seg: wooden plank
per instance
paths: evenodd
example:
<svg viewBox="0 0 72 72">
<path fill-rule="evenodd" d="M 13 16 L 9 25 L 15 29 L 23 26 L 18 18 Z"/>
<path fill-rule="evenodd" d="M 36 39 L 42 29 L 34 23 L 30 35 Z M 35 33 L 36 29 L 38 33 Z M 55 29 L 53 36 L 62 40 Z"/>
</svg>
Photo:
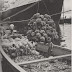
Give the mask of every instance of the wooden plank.
<svg viewBox="0 0 72 72">
<path fill-rule="evenodd" d="M 72 54 L 68 54 L 66 55 L 58 56 L 54 57 L 41 59 L 30 61 L 23 61 L 25 62 L 17 63 L 17 65 L 18 65 L 31 64 L 41 62 L 47 61 L 50 60 L 61 58 L 65 57 L 72 56 Z"/>
<path fill-rule="evenodd" d="M 17 64 L 10 59 L 12 58 L 8 57 L 8 56 L 3 50 L 1 46 L 1 43 L 0 46 L 0 50 L 2 54 L 12 66 L 13 66 L 18 70 L 21 72 L 27 72 L 19 66 L 17 65 L 19 64 Z"/>
<path fill-rule="evenodd" d="M 62 55 L 71 54 L 71 50 L 68 49 L 57 45 L 52 44 L 52 50 L 51 48 L 52 54 L 57 56 Z M 50 49 L 48 45 L 45 45 L 38 43 L 36 49 L 37 50 L 43 52 L 48 53 L 49 49 Z"/>
<path fill-rule="evenodd" d="M 71 50 L 68 49 L 57 45 L 53 45 L 52 52 L 52 54 L 58 56 L 62 55 L 71 54 Z"/>
</svg>

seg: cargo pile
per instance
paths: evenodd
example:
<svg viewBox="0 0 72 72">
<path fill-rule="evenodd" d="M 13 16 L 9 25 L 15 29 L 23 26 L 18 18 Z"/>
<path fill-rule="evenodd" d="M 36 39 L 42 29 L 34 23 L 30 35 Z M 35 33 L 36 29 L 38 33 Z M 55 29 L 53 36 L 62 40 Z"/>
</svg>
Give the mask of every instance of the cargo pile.
<svg viewBox="0 0 72 72">
<path fill-rule="evenodd" d="M 2 47 L 7 54 L 9 56 L 10 56 L 11 59 L 16 63 L 20 63 L 26 61 L 30 61 L 40 59 L 44 59 L 45 57 L 41 55 L 40 54 L 40 53 L 35 50 L 35 44 L 31 43 L 32 42 L 28 40 L 27 37 L 22 36 L 18 36 L 16 37 L 8 37 L 2 40 Z M 71 66 L 67 64 L 67 61 L 62 62 L 62 59 L 61 61 L 57 59 L 53 60 L 51 60 L 47 61 L 34 63 L 30 64 L 26 64 L 21 66 L 26 72 L 71 72 Z"/>
<path fill-rule="evenodd" d="M 24 62 L 25 60 L 28 61 L 37 59 L 44 58 L 44 56 L 40 55 L 41 54 L 37 51 L 36 50 L 35 42 L 36 44 L 37 42 L 42 44 L 43 46 L 43 44 L 48 46 L 47 49 L 48 47 L 47 52 L 51 53 L 50 52 L 52 48 L 52 45 L 53 41 L 58 39 L 59 38 L 58 34 L 56 30 L 56 27 L 54 22 L 51 18 L 51 16 L 47 14 L 43 15 L 39 14 L 41 13 L 37 13 L 33 15 L 30 20 L 28 24 L 28 26 L 26 31 L 26 33 L 27 31 L 26 36 L 21 36 L 20 34 L 16 34 L 16 37 L 15 34 L 15 33 L 12 32 L 11 34 L 5 34 L 3 37 L 3 39 L 2 46 L 5 52 L 13 59 L 17 62 L 19 61 L 20 63 L 19 58 L 20 56 L 23 57 Z M 14 26 L 12 23 L 10 26 L 10 30 L 13 31 L 14 27 Z M 13 37 L 11 36 L 12 35 L 12 34 L 14 34 Z M 49 48 L 50 51 L 48 51 Z M 48 53 L 47 54 L 48 56 Z"/>
<path fill-rule="evenodd" d="M 7 54 L 13 59 L 14 59 L 20 56 L 27 56 L 25 57 L 26 59 L 24 60 L 30 60 L 28 59 L 32 60 L 28 57 L 31 55 L 33 60 L 33 58 L 36 59 L 37 59 L 41 57 L 42 59 L 42 57 L 39 53 L 37 50 L 36 52 L 35 45 L 32 44 L 38 42 L 39 42 L 43 44 L 43 43 L 49 46 L 49 47 L 52 45 L 50 45 L 54 40 L 59 38 L 57 33 L 55 23 L 54 22 L 48 14 L 42 15 L 39 14 L 41 13 L 37 13 L 33 15 L 30 20 L 28 24 L 28 28 L 27 26 L 28 29 L 26 34 L 28 35 L 24 36 L 21 36 L 17 34 L 17 37 L 16 35 L 15 37 L 15 33 L 11 33 L 14 34 L 14 36 L 13 37 L 9 37 L 12 35 L 8 34 L 10 35 L 5 35 L 2 43 L 2 46 Z M 14 29 L 14 25 L 13 24 L 9 27 L 12 27 L 9 29 L 13 30 Z M 32 55 L 34 55 L 38 56 L 36 57 Z"/>
<path fill-rule="evenodd" d="M 43 51 L 41 46 L 40 47 L 43 52 L 44 53 L 42 54 L 42 53 L 40 50 L 39 53 L 36 49 L 37 46 L 36 45 L 37 43 L 43 45 L 43 44 L 46 45 L 46 46 L 48 49 L 46 49 L 47 55 L 51 52 L 52 46 L 53 48 L 52 44 L 53 46 L 54 41 L 59 39 L 58 33 L 57 33 L 55 24 L 54 22 L 48 14 L 42 15 L 39 14 L 41 13 L 37 13 L 33 15 L 28 24 L 28 26 L 26 30 L 27 34 L 26 32 L 26 36 L 23 36 L 19 34 L 15 34 L 14 32 L 14 35 L 7 34 L 3 36 L 2 43 L 2 47 L 8 56 L 16 63 L 27 61 L 31 61 L 39 59 L 42 59 L 46 57 L 47 56 L 42 55 L 44 54 L 46 53 Z M 22 68 L 28 72 L 71 72 L 71 66 L 67 64 L 67 61 L 63 62 L 58 60 L 59 59 L 54 59 L 56 60 L 48 61 L 40 62 L 29 64 L 22 65 Z M 49 54 L 48 58 L 50 56 Z M 51 50 L 50 51 L 49 51 L 47 50 Z M 44 50 L 44 46 L 43 48 Z"/>
<path fill-rule="evenodd" d="M 56 32 L 56 27 L 54 22 L 51 18 L 50 15 L 46 14 L 44 15 L 40 15 L 40 13 L 37 13 L 33 15 L 29 23 L 28 22 L 28 27 L 27 36 L 30 41 L 42 42 L 47 43 L 53 42 L 54 40 L 58 40 L 59 37 L 57 31 Z"/>
<path fill-rule="evenodd" d="M 60 61 L 57 59 L 56 59 L 52 61 L 48 61 L 36 63 L 25 65 L 22 66 L 22 68 L 28 72 L 71 72 L 71 66 L 66 63 L 66 61 L 64 62 Z"/>
<path fill-rule="evenodd" d="M 20 35 L 16 37 L 8 37 L 8 38 L 6 38 L 4 37 L 5 39 L 2 40 L 2 47 L 4 50 L 12 59 L 16 60 L 17 63 L 19 61 L 19 58 L 20 56 L 24 58 L 23 61 L 29 61 L 29 60 L 38 59 L 40 58 L 43 57 L 40 55 L 38 51 L 36 51 L 35 46 L 37 44 L 33 43 L 27 39 L 27 37 L 21 36 Z M 17 58 L 18 58 L 18 59 Z M 21 59 L 20 59 L 21 60 Z M 17 60 L 18 60 L 18 61 Z"/>
</svg>

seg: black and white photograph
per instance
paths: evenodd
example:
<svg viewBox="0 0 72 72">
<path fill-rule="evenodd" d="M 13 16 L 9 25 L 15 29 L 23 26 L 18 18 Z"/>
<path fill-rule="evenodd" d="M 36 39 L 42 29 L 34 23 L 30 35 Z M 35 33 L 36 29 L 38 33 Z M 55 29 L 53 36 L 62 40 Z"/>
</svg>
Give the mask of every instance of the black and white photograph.
<svg viewBox="0 0 72 72">
<path fill-rule="evenodd" d="M 71 63 L 72 55 L 72 43 L 71 39 L 72 31 L 72 21 L 71 23 L 72 15 L 72 4 L 71 6 L 72 0 L 0 0 L 0 72 L 72 72 L 72 61 Z"/>
</svg>

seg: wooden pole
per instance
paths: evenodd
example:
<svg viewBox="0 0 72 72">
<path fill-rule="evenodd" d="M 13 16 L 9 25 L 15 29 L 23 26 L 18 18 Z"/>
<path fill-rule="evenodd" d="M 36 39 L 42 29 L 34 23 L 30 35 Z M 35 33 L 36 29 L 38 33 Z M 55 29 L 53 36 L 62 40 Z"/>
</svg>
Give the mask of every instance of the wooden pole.
<svg viewBox="0 0 72 72">
<path fill-rule="evenodd" d="M 54 57 L 41 59 L 31 61 L 27 61 L 19 63 L 17 63 L 15 64 L 22 66 L 20 65 L 31 64 L 35 63 L 44 62 L 50 60 L 57 59 L 65 57 L 72 56 L 72 54 L 66 54 L 68 55 L 63 55 Z"/>
<path fill-rule="evenodd" d="M 63 38 L 64 36 L 64 2 L 63 4 Z"/>
</svg>

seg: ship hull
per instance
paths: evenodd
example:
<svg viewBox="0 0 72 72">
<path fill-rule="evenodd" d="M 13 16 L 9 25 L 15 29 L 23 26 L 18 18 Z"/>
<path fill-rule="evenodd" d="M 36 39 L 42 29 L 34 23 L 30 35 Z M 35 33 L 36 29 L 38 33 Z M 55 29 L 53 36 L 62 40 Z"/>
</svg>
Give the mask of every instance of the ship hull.
<svg viewBox="0 0 72 72">
<path fill-rule="evenodd" d="M 52 15 L 53 14 L 60 13 L 62 10 L 63 0 L 53 0 L 53 2 L 50 1 L 52 0 L 43 0 L 39 2 L 34 5 L 25 11 L 18 14 L 10 18 L 10 20 L 14 21 L 14 20 L 18 21 L 16 20 L 26 20 L 32 17 L 33 15 L 34 14 L 38 12 L 42 14 L 47 14 Z M 29 4 L 18 7 L 11 9 L 8 10 L 2 13 L 2 20 L 20 11 L 32 5 L 34 3 L 30 3 L 32 4 Z M 57 23 L 59 21 L 60 17 L 61 14 L 57 14 L 59 15 L 54 15 L 52 16 L 53 20 Z"/>
</svg>

